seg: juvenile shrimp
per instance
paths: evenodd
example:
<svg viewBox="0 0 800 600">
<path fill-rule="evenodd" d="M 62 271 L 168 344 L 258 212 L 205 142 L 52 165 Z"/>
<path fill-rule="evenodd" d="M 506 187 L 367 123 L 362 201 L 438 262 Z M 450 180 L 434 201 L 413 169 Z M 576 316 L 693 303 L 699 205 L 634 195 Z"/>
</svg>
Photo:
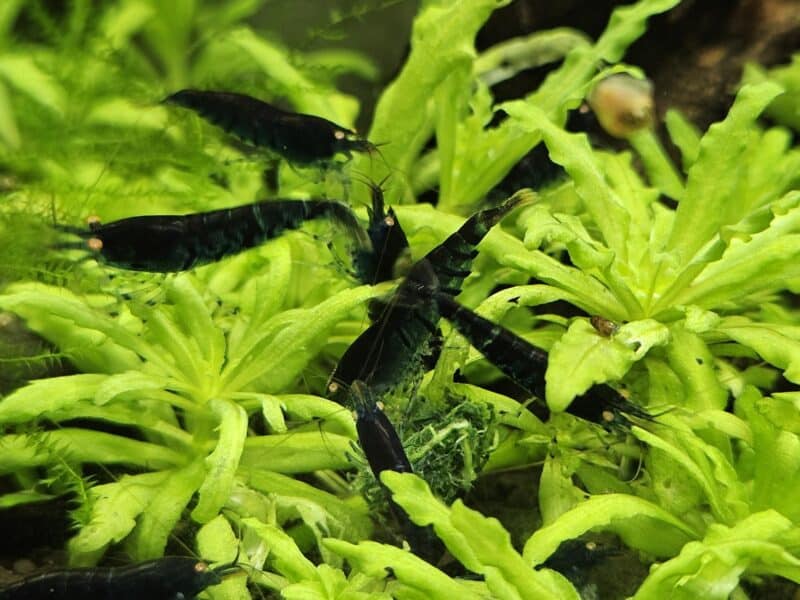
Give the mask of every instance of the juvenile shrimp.
<svg viewBox="0 0 800 600">
<path fill-rule="evenodd" d="M 506 328 L 482 317 L 459 304 L 450 295 L 432 290 L 422 291 L 433 296 L 443 317 L 450 321 L 462 335 L 494 365 L 528 392 L 540 399 L 545 399 L 545 375 L 548 363 L 548 354 Z M 565 412 L 600 425 L 607 429 L 618 429 L 631 425 L 626 415 L 652 421 L 653 415 L 627 400 L 616 389 L 604 384 L 596 384 L 583 394 L 574 399 Z"/>
<path fill-rule="evenodd" d="M 77 248 L 91 250 L 100 262 L 124 269 L 154 272 L 169 272 L 186 270 L 224 258 L 260 244 L 279 235 L 285 230 L 297 229 L 307 220 L 328 217 L 345 228 L 363 247 L 370 243 L 350 207 L 335 201 L 311 200 L 269 200 L 231 208 L 185 215 L 152 215 L 131 217 L 105 224 L 90 219 L 88 231 L 73 227 L 60 226 L 61 230 L 81 236 L 86 243 L 60 243 L 57 248 Z"/>
<path fill-rule="evenodd" d="M 0 600 L 143 600 L 190 600 L 206 588 L 221 583 L 224 577 L 241 569 L 233 562 L 210 568 L 208 563 L 189 557 L 166 557 L 122 567 L 104 567 L 64 569 L 32 576 L 0 589 Z"/>
<path fill-rule="evenodd" d="M 256 146 L 265 147 L 294 163 L 306 164 L 329 160 L 339 153 L 351 158 L 351 152 L 373 152 L 377 150 L 376 145 L 363 138 L 359 138 L 355 132 L 318 116 L 285 111 L 265 102 L 243 94 L 228 92 L 185 89 L 166 97 L 163 102 L 175 104 L 195 111 L 201 116 L 226 131 Z"/>
<path fill-rule="evenodd" d="M 364 182 L 370 187 L 371 195 L 371 208 L 367 209 L 369 217 L 367 232 L 371 245 L 370 249 L 359 248 L 354 252 L 353 259 L 356 275 L 359 280 L 365 283 L 377 283 L 397 278 L 397 268 L 403 258 L 410 257 L 410 249 L 408 240 L 393 209 L 385 209 L 384 198 L 382 186 L 386 179 L 377 184 L 371 181 Z"/>
</svg>

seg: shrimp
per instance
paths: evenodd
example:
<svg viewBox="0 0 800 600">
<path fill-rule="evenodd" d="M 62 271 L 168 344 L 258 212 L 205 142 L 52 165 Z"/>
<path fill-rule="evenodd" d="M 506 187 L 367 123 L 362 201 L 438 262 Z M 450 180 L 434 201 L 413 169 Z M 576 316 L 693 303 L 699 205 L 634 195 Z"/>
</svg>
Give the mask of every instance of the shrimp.
<svg viewBox="0 0 800 600">
<path fill-rule="evenodd" d="M 307 164 L 330 160 L 339 152 L 351 159 L 353 151 L 371 153 L 377 150 L 376 145 L 363 138 L 359 138 L 355 132 L 318 116 L 285 111 L 265 102 L 243 94 L 228 92 L 184 89 L 169 96 L 163 101 L 191 109 L 224 130 L 256 146 L 265 147 L 294 163 Z"/>
<path fill-rule="evenodd" d="M 385 209 L 383 192 L 381 186 L 385 180 L 378 184 L 368 181 L 371 192 L 371 208 L 368 208 L 369 222 L 367 233 L 371 242 L 371 249 L 357 249 L 353 257 L 356 275 L 360 281 L 372 284 L 390 280 L 396 278 L 398 266 L 404 258 L 410 257 L 409 242 L 392 208 Z"/>
<path fill-rule="evenodd" d="M 208 587 L 221 583 L 223 577 L 240 569 L 234 562 L 211 568 L 206 562 L 190 557 L 165 557 L 124 567 L 63 569 L 32 576 L 0 589 L 0 600 L 88 600 L 189 600 Z"/>
<path fill-rule="evenodd" d="M 514 196 L 501 206 L 483 210 L 470 217 L 459 229 L 412 266 L 409 272 L 396 291 L 383 306 L 383 310 L 371 325 L 348 347 L 330 378 L 328 385 L 329 394 L 336 397 L 342 389 L 347 390 L 356 379 L 367 381 L 380 394 L 405 382 L 425 356 L 431 341 L 438 333 L 439 310 L 435 302 L 420 296 L 418 289 L 432 286 L 451 295 L 457 295 L 465 278 L 469 275 L 472 262 L 477 254 L 477 246 L 493 226 L 522 202 L 524 196 Z"/>
<path fill-rule="evenodd" d="M 90 221 L 88 231 L 72 227 L 60 227 L 64 231 L 78 235 L 86 240 L 84 246 L 96 255 L 99 261 L 120 268 L 139 271 L 160 272 L 182 271 L 218 260 L 276 237 L 284 231 L 299 228 L 305 221 L 327 216 L 344 227 L 365 247 L 370 243 L 350 208 L 336 201 L 311 200 L 269 200 L 232 208 L 185 215 L 152 215 L 132 217 L 104 224 L 95 219 Z M 61 243 L 58 248 L 85 248 L 81 243 Z"/>
<path fill-rule="evenodd" d="M 450 321 L 489 361 L 528 392 L 541 399 L 545 399 L 545 375 L 548 363 L 548 354 L 511 331 L 480 316 L 459 304 L 448 294 L 427 290 L 433 296 L 443 317 Z M 626 415 L 652 421 L 653 416 L 629 401 L 616 390 L 606 384 L 597 384 L 581 395 L 576 397 L 564 411 L 575 416 L 601 425 L 607 429 L 619 429 L 631 424 Z"/>
</svg>

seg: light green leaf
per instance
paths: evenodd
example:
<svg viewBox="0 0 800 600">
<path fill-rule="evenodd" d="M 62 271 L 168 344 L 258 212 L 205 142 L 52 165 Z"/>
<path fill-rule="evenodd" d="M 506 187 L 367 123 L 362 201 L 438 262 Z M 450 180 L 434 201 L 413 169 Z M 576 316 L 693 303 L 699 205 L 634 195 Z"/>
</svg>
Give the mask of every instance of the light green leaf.
<svg viewBox="0 0 800 600">
<path fill-rule="evenodd" d="M 599 64 L 618 62 L 629 45 L 645 32 L 647 19 L 654 15 L 668 10 L 678 4 L 679 0 L 642 0 L 636 3 L 616 8 L 610 18 L 606 29 L 593 46 L 573 48 L 559 68 L 551 72 L 537 91 L 526 97 L 525 101 L 541 110 L 558 125 L 563 124 L 567 111 L 578 106 L 586 92 L 587 85 L 596 73 Z M 472 205 L 503 178 L 513 166 L 541 140 L 539 132 L 521 132 L 514 119 L 508 119 L 499 126 L 487 130 L 481 139 L 472 139 L 469 151 L 470 161 L 462 166 L 461 173 L 453 188 L 453 198 L 463 205 Z"/>
<path fill-rule="evenodd" d="M 529 35 L 508 39 L 489 48 L 480 54 L 474 62 L 474 73 L 489 87 L 513 77 L 521 71 L 557 61 L 574 48 L 588 45 L 588 39 L 584 33 L 570 28 L 555 28 L 544 31 L 537 31 Z"/>
<path fill-rule="evenodd" d="M 133 395 L 143 392 L 164 389 L 170 385 L 168 379 L 136 371 L 125 371 L 125 372 L 109 376 L 105 376 L 93 395 L 94 403 L 100 406 L 108 404 L 123 395 Z"/>
<path fill-rule="evenodd" d="M 114 98 L 101 101 L 94 105 L 91 110 L 86 116 L 86 121 L 91 124 L 110 127 L 127 127 L 133 129 L 149 130 L 161 133 L 168 125 L 168 115 L 166 109 L 161 106 L 144 106 L 138 105 L 125 98 Z"/>
<path fill-rule="evenodd" d="M 686 600 L 701 598 L 712 600 L 727 600 L 738 585 L 741 577 L 750 570 L 754 573 L 775 573 L 800 583 L 800 560 L 786 551 L 779 541 L 781 534 L 792 528 L 792 523 L 774 511 L 765 511 L 750 516 L 731 528 L 716 524 L 711 524 L 704 540 L 687 544 L 678 556 L 660 565 L 655 566 L 633 598 L 645 600 L 663 598 Z"/>
<path fill-rule="evenodd" d="M 230 357 L 223 371 L 222 384 L 225 388 L 237 391 L 247 387 L 251 382 L 268 373 L 270 378 L 265 382 L 262 391 L 269 393 L 281 391 L 297 377 L 317 351 L 323 347 L 332 328 L 353 310 L 378 293 L 373 286 L 361 286 L 356 288 L 340 291 L 314 307 L 279 313 L 262 326 L 263 336 L 259 341 L 251 345 L 244 356 Z M 273 320 L 276 326 L 272 332 Z"/>
<path fill-rule="evenodd" d="M 32 56 L 7 53 L 0 55 L 0 76 L 10 85 L 40 104 L 52 110 L 60 116 L 65 112 L 65 92 L 57 82 L 45 72 L 41 70 Z"/>
<path fill-rule="evenodd" d="M 779 368 L 784 370 L 784 377 L 795 383 L 800 383 L 800 326 L 793 326 L 785 324 L 777 324 L 761 323 L 742 316 L 733 316 L 722 319 L 717 329 L 729 338 L 756 351 L 763 359 Z"/>
<path fill-rule="evenodd" d="M 669 133 L 672 143 L 680 150 L 682 158 L 683 170 L 688 171 L 697 159 L 700 151 L 700 144 L 701 136 L 697 129 L 675 109 L 670 109 L 666 112 L 665 119 L 665 124 Z"/>
<path fill-rule="evenodd" d="M 351 466 L 347 458 L 352 442 L 351 438 L 327 432 L 305 432 L 291 433 L 262 436 L 251 436 L 246 439 L 241 459 L 241 465 L 255 468 L 259 467 L 282 473 L 305 473 L 322 469 L 346 469 Z"/>
<path fill-rule="evenodd" d="M 239 476 L 243 478 L 250 487 L 266 494 L 276 495 L 279 502 L 290 504 L 294 498 L 301 498 L 305 501 L 313 502 L 321 507 L 336 521 L 340 524 L 341 531 L 338 536 L 350 540 L 356 540 L 368 537 L 372 531 L 372 523 L 366 502 L 360 498 L 352 498 L 342 499 L 302 481 L 274 472 L 265 470 L 264 465 L 259 465 L 254 469 L 240 467 Z"/>
<path fill-rule="evenodd" d="M 19 389 L 0 400 L 0 423 L 21 423 L 29 421 L 47 413 L 71 407 L 83 400 L 91 399 L 103 382 L 108 378 L 104 375 L 83 374 L 55 377 L 34 381 L 28 385 Z"/>
<path fill-rule="evenodd" d="M 156 490 L 146 508 L 138 518 L 137 526 L 129 537 L 126 545 L 131 556 L 136 560 L 147 560 L 163 556 L 169 538 L 176 525 L 181 518 L 184 510 L 203 480 L 204 470 L 201 461 L 196 461 L 187 467 L 169 472 L 166 480 Z M 213 556 L 202 554 L 206 559 Z"/>
<path fill-rule="evenodd" d="M 241 521 L 248 529 L 260 537 L 269 546 L 269 559 L 272 566 L 281 574 L 294 582 L 317 579 L 316 567 L 301 552 L 292 538 L 278 527 L 264 523 L 254 518 L 246 518 Z"/>
<path fill-rule="evenodd" d="M 71 564 L 75 566 L 93 565 L 111 543 L 119 542 L 129 534 L 136 524 L 135 520 L 147 507 L 171 475 L 170 470 L 136 475 L 125 475 L 117 482 L 90 487 L 90 495 L 93 500 L 91 510 L 91 519 L 68 543 Z"/>
<path fill-rule="evenodd" d="M 62 428 L 42 434 L 11 434 L 0 437 L 0 474 L 10 473 L 23 468 L 49 464 L 53 461 L 50 452 L 57 452 L 66 460 L 82 463 L 123 464 L 148 468 L 169 468 L 186 463 L 185 458 L 178 452 L 158 445 L 134 440 L 126 437 L 84 429 L 70 428 Z"/>
<path fill-rule="evenodd" d="M 736 186 L 741 183 L 743 174 L 741 157 L 752 137 L 752 124 L 772 99 L 781 93 L 781 87 L 771 83 L 744 86 L 740 91 L 725 120 L 711 126 L 701 141 L 698 157 L 689 170 L 684 197 L 678 207 L 672 233 L 667 248 L 679 254 L 683 264 L 688 264 L 698 251 L 717 234 L 722 226 L 741 219 L 740 207 L 733 202 Z"/>
<path fill-rule="evenodd" d="M 158 360 L 140 339 L 109 317 L 94 310 L 76 296 L 65 289 L 34 283 L 11 285 L 0 298 L 0 306 L 17 314 L 25 320 L 28 327 L 70 355 L 72 361 L 81 371 L 113 373 L 141 368 L 142 362 L 139 356 L 146 356 L 154 360 Z"/>
<path fill-rule="evenodd" d="M 632 349 L 616 339 L 602 336 L 584 319 L 575 319 L 567 331 L 554 345 L 550 351 L 546 376 L 546 393 L 548 406 L 554 411 L 560 412 L 566 409 L 574 398 L 589 389 L 593 384 L 619 380 L 623 377 L 636 359 L 636 352 Z"/>
<path fill-rule="evenodd" d="M 412 32 L 411 51 L 400 74 L 384 91 L 376 106 L 372 125 L 368 138 L 376 142 L 392 141 L 382 152 L 387 164 L 391 164 L 396 171 L 403 173 L 411 172 L 412 163 L 432 134 L 432 123 L 428 106 L 431 96 L 445 79 L 454 71 L 466 69 L 470 72 L 475 57 L 474 38 L 479 29 L 494 10 L 505 4 L 509 0 L 476 0 L 466 3 L 449 0 L 424 4 L 414 21 Z M 397 191 L 389 191 L 388 203 L 397 203 L 402 189 L 397 185 Z M 360 158 L 355 167 L 364 171 L 369 158 Z M 450 107 L 440 107 L 446 111 Z"/>
<path fill-rule="evenodd" d="M 13 107 L 11 103 L 11 99 L 6 86 L 0 81 L 0 138 L 4 144 L 13 150 L 18 149 L 21 143 L 21 138 L 14 114 Z"/>
<path fill-rule="evenodd" d="M 563 541 L 576 538 L 592 529 L 604 529 L 614 531 L 619 521 L 648 519 L 655 520 L 663 534 L 662 540 L 649 540 L 649 543 L 635 546 L 640 549 L 660 555 L 664 555 L 665 549 L 677 540 L 681 540 L 679 544 L 671 548 L 678 548 L 689 539 L 698 537 L 696 532 L 682 521 L 651 502 L 637 497 L 619 494 L 606 494 L 592 497 L 561 516 L 553 523 L 536 531 L 528 540 L 524 546 L 523 557 L 527 564 L 534 567 L 546 561 Z"/>
<path fill-rule="evenodd" d="M 103 14 L 98 31 L 102 43 L 106 43 L 113 48 L 120 48 L 127 44 L 129 39 L 153 16 L 154 11 L 146 0 L 127 0 L 110 6 Z"/>
<path fill-rule="evenodd" d="M 667 361 L 671 369 L 680 379 L 683 385 L 687 407 L 697 410 L 718 409 L 724 409 L 727 399 L 727 393 L 718 380 L 714 371 L 713 364 L 714 359 L 706 345 L 698 335 L 688 331 L 681 326 L 677 325 L 670 328 L 672 341 L 666 348 Z"/>
<path fill-rule="evenodd" d="M 631 432 L 640 440 L 665 452 L 682 467 L 686 475 L 694 480 L 701 488 L 716 519 L 726 523 L 734 522 L 737 517 L 741 517 L 746 510 L 744 486 L 738 479 L 733 468 L 721 451 L 691 432 L 675 427 L 669 432 L 665 432 L 660 436 L 649 432 L 635 425 Z"/>
<path fill-rule="evenodd" d="M 219 421 L 219 439 L 213 452 L 205 459 L 206 467 L 206 477 L 198 492 L 199 497 L 197 505 L 192 512 L 192 518 L 201 523 L 207 522 L 218 514 L 230 494 L 247 435 L 247 414 L 241 407 L 227 400 L 213 399 L 208 403 Z"/>
<path fill-rule="evenodd" d="M 433 525 L 438 537 L 445 543 L 452 554 L 469 569 L 487 575 L 487 583 L 494 593 L 509 586 L 522 598 L 578 598 L 577 592 L 564 578 L 554 578 L 532 570 L 523 562 L 522 558 L 511 546 L 509 534 L 495 518 L 487 518 L 467 507 L 458 499 L 450 509 L 436 499 L 425 482 L 415 475 L 384 471 L 381 475 L 381 480 L 393 493 L 393 498 L 408 514 L 415 523 L 422 526 Z"/>
<path fill-rule="evenodd" d="M 428 598 L 458 598 L 462 600 L 480 600 L 481 596 L 473 592 L 467 587 L 456 580 L 449 577 L 420 558 L 409 552 L 395 547 L 368 541 L 362 542 L 356 545 L 340 540 L 328 538 L 324 540 L 325 546 L 348 561 L 355 568 L 375 578 L 385 578 L 389 568 L 399 582 L 417 592 L 414 596 L 397 596 L 399 597 Z"/>
<path fill-rule="evenodd" d="M 753 433 L 753 458 L 752 505 L 755 510 L 771 508 L 777 510 L 796 524 L 800 523 L 800 506 L 795 500 L 800 490 L 800 430 L 796 427 L 800 417 L 800 412 L 796 404 L 779 398 L 762 398 L 757 389 L 748 386 L 736 402 L 736 412 L 746 419 Z"/>
<path fill-rule="evenodd" d="M 697 276 L 692 284 L 676 297 L 675 304 L 696 304 L 705 308 L 712 308 L 726 302 L 746 300 L 759 292 L 785 289 L 790 281 L 800 276 L 800 267 L 794 258 L 800 251 L 800 207 L 795 207 L 773 218 L 768 228 L 744 239 L 733 238 L 720 259 L 710 264 Z M 796 197 L 800 192 L 795 191 L 787 194 Z"/>
</svg>

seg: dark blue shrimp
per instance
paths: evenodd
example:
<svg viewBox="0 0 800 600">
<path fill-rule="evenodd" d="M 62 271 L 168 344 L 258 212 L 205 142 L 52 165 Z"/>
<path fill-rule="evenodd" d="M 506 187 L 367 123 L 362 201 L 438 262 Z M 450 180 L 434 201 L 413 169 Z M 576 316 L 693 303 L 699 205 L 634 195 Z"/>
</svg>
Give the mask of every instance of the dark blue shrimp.
<svg viewBox="0 0 800 600">
<path fill-rule="evenodd" d="M 607 558 L 622 555 L 619 550 L 610 546 L 580 539 L 573 539 L 562 542 L 555 552 L 543 563 L 535 568 L 546 568 L 558 571 L 573 583 L 576 587 L 581 588 L 588 584 L 592 569 Z"/>
<path fill-rule="evenodd" d="M 124 567 L 64 569 L 32 576 L 0 589 L 0 600 L 185 600 L 193 599 L 206 588 L 221 583 L 223 577 L 240 569 L 234 562 L 212 568 L 205 562 L 189 557 L 166 557 Z"/>
<path fill-rule="evenodd" d="M 423 294 L 433 296 L 443 317 L 450 321 L 462 335 L 494 365 L 528 392 L 540 399 L 545 399 L 545 375 L 548 363 L 548 354 L 504 327 L 494 323 L 459 305 L 450 295 L 430 290 L 423 290 Z M 630 425 L 627 415 L 652 421 L 652 415 L 628 401 L 616 389 L 604 384 L 597 384 L 581 395 L 576 397 L 565 411 L 580 418 L 599 424 L 608 429 L 621 428 Z"/>
<path fill-rule="evenodd" d="M 216 261 L 260 244 L 277 236 L 285 230 L 296 229 L 308 220 L 326 217 L 343 226 L 364 246 L 369 243 L 360 225 L 349 207 L 338 202 L 317 200 L 269 200 L 232 208 L 185 215 L 152 215 L 132 217 L 105 224 L 91 221 L 88 231 L 72 227 L 60 227 L 65 231 L 79 235 L 86 240 L 85 245 L 77 243 L 61 243 L 58 248 L 87 248 L 94 252 L 99 261 L 113 266 L 137 271 L 166 272 L 179 271 Z"/>
<path fill-rule="evenodd" d="M 355 407 L 357 418 L 357 429 L 359 441 L 375 478 L 380 484 L 380 474 L 387 470 L 404 473 L 414 472 L 395 428 L 376 402 L 372 391 L 368 385 L 362 381 L 356 379 L 350 387 L 351 404 Z M 403 509 L 394 502 L 381 482 L 387 495 L 390 509 L 403 530 L 408 542 L 415 554 L 432 561 L 441 557 L 443 550 L 441 544 L 433 534 L 430 527 L 421 527 L 413 523 Z"/>
<path fill-rule="evenodd" d="M 514 197 L 501 206 L 480 211 L 468 219 L 462 227 L 413 265 L 408 274 L 377 316 L 376 321 L 348 347 L 329 380 L 328 391 L 336 400 L 346 403 L 340 392 L 348 389 L 356 379 L 367 381 L 379 395 L 409 380 L 425 355 L 431 341 L 438 333 L 437 325 L 440 315 L 436 302 L 418 294 L 420 288 L 435 288 L 452 295 L 458 294 L 465 278 L 469 275 L 473 259 L 477 253 L 477 246 L 492 227 L 521 202 L 521 197 Z"/>
<path fill-rule="evenodd" d="M 369 222 L 367 233 L 371 242 L 371 249 L 357 249 L 354 255 L 354 263 L 356 275 L 361 282 L 373 284 L 397 278 L 396 266 L 405 257 L 410 256 L 410 250 L 407 238 L 392 208 L 385 209 L 383 192 L 381 187 L 382 183 L 367 182 L 371 191 L 372 207 L 368 208 Z"/>
<path fill-rule="evenodd" d="M 377 147 L 366 139 L 358 138 L 354 132 L 318 116 L 288 112 L 262 101 L 243 94 L 215 91 L 204 91 L 185 89 L 168 96 L 163 102 L 176 104 L 193 110 L 225 131 L 257 146 L 265 147 L 293 162 L 307 164 L 331 159 L 340 152 L 351 158 L 351 152 L 373 152 Z"/>
</svg>

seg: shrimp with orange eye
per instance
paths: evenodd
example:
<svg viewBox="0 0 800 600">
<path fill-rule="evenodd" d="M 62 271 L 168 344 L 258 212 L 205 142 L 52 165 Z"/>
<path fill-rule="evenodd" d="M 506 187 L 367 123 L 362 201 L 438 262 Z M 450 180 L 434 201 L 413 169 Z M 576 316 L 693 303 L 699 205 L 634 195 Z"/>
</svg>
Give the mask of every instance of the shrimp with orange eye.
<svg viewBox="0 0 800 600">
<path fill-rule="evenodd" d="M 607 133 L 618 138 L 627 138 L 635 132 L 648 127 L 653 123 L 655 111 L 652 83 L 646 79 L 637 79 L 625 73 L 617 73 L 606 78 L 597 83 L 587 98 L 587 102 L 595 114 L 600 124 Z"/>
<path fill-rule="evenodd" d="M 351 158 L 351 152 L 377 152 L 377 146 L 366 139 L 359 138 L 355 132 L 318 116 L 286 111 L 268 103 L 246 95 L 230 92 L 184 89 L 169 96 L 163 101 L 191 109 L 207 120 L 226 131 L 256 146 L 265 147 L 292 162 L 300 164 L 309 164 L 330 160 L 339 153 Z"/>
</svg>

